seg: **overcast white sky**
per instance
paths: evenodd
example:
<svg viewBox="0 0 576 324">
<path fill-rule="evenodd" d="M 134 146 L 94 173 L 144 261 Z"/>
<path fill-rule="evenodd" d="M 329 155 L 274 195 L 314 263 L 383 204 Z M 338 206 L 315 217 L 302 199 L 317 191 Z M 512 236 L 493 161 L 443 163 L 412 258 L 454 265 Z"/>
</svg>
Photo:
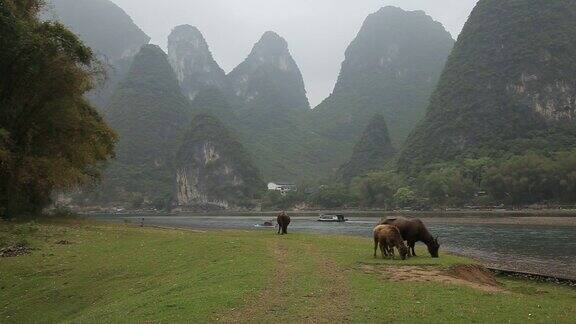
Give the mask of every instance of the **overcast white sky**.
<svg viewBox="0 0 576 324">
<path fill-rule="evenodd" d="M 309 99 L 314 106 L 330 94 L 335 84 L 346 47 L 354 38 L 367 15 L 386 5 L 394 5 L 407 10 L 423 10 L 442 23 L 450 32 L 456 38 L 477 0 L 112 0 L 126 11 L 143 30 L 152 38 L 151 42 L 166 48 L 166 39 L 173 27 L 182 24 L 188 24 L 196 26 L 203 32 L 218 63 L 228 72 L 243 60 L 248 54 L 252 46 L 266 30 L 274 30 L 288 40 L 290 49 L 304 76 Z"/>
</svg>

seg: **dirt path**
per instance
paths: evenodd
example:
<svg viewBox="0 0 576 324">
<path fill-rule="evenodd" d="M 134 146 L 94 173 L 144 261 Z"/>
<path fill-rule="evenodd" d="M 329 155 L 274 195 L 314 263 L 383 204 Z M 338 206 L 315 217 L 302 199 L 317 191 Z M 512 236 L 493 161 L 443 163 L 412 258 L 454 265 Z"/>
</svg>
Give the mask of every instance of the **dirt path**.
<svg viewBox="0 0 576 324">
<path fill-rule="evenodd" d="M 345 271 L 334 262 L 322 254 L 315 246 L 308 244 L 305 249 L 317 259 L 317 269 L 320 275 L 328 281 L 327 289 L 321 297 L 320 295 L 317 306 L 317 310 L 308 320 L 314 323 L 341 323 L 349 321 L 352 310 L 350 299 L 350 292 L 345 275 Z"/>
<path fill-rule="evenodd" d="M 272 322 L 325 323 L 340 323 L 348 321 L 351 310 L 349 303 L 349 291 L 344 272 L 333 262 L 324 256 L 312 245 L 299 242 L 286 242 L 281 239 L 274 239 L 269 242 L 268 246 L 276 262 L 276 268 L 272 279 L 266 288 L 258 296 L 245 300 L 245 305 L 239 309 L 234 309 L 223 315 L 218 317 L 218 322 L 229 323 L 268 323 Z M 302 262 L 303 259 L 310 262 Z"/>
</svg>

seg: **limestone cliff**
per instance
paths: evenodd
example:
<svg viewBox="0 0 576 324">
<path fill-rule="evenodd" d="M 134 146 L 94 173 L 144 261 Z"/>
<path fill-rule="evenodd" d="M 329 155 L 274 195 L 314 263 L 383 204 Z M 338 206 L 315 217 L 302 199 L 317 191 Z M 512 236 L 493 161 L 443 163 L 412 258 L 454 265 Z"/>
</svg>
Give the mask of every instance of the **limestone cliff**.
<svg viewBox="0 0 576 324">
<path fill-rule="evenodd" d="M 232 207 L 244 207 L 249 206 L 258 193 L 266 187 L 259 173 L 241 144 L 231 135 L 223 124 L 216 118 L 206 113 L 199 113 L 194 116 L 190 126 L 177 153 L 175 173 L 176 189 L 175 197 L 177 206 L 184 209 L 191 208 L 217 208 L 226 209 Z"/>
</svg>

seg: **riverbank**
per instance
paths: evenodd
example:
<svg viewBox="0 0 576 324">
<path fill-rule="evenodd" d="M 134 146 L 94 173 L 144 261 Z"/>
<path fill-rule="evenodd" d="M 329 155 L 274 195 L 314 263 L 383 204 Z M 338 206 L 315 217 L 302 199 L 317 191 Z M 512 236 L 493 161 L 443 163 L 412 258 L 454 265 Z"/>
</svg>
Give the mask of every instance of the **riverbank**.
<svg viewBox="0 0 576 324">
<path fill-rule="evenodd" d="M 204 231 L 143 228 L 128 224 L 105 224 L 86 221 L 68 221 L 48 224 L 1 225 L 2 243 L 24 239 L 32 249 L 28 254 L 0 259 L 0 321 L 4 323 L 154 321 L 219 322 L 445 322 L 449 321 L 514 322 L 533 320 L 540 322 L 571 322 L 576 315 L 576 290 L 562 286 L 510 278 L 506 276 L 491 278 L 469 259 L 446 254 L 437 260 L 423 255 L 406 261 L 373 259 L 371 239 L 359 237 L 299 234 L 278 236 L 271 232 L 243 231 Z"/>
<path fill-rule="evenodd" d="M 440 237 L 441 249 L 478 259 L 494 268 L 518 271 L 525 271 L 548 276 L 576 280 L 576 232 L 570 224 L 571 218 L 558 218 L 546 217 L 539 220 L 530 218 L 509 218 L 497 217 L 479 218 L 471 217 L 461 218 L 439 217 L 427 218 L 421 217 L 433 235 Z M 172 216 L 168 215 L 156 216 L 134 216 L 103 215 L 91 217 L 95 220 L 120 223 L 127 222 L 148 225 L 215 230 L 227 229 L 232 230 L 263 230 L 254 227 L 255 224 L 260 224 L 267 220 L 276 221 L 269 217 L 245 216 Z M 350 217 L 350 221 L 343 223 L 319 223 L 315 217 L 293 216 L 290 227 L 293 232 L 316 234 L 358 236 L 366 238 L 371 236 L 372 230 L 379 218 L 369 217 Z M 567 224 L 561 223 L 567 220 Z"/>
<path fill-rule="evenodd" d="M 401 216 L 413 218 L 422 218 L 437 222 L 447 221 L 474 224 L 488 223 L 503 224 L 546 225 L 576 226 L 576 210 L 566 210 L 551 209 L 547 210 L 503 210 L 481 211 L 474 210 L 442 211 L 394 211 L 372 210 L 300 210 L 287 212 L 291 217 L 316 218 L 323 214 L 342 214 L 347 218 L 353 219 L 364 218 L 371 218 L 376 219 Z M 257 212 L 253 211 L 229 211 L 223 210 L 208 212 L 172 212 L 174 213 L 155 211 L 95 212 L 81 212 L 79 213 L 90 217 L 102 215 L 115 215 L 119 217 L 158 217 L 162 216 L 171 217 L 266 217 L 273 218 L 278 215 L 280 211 Z"/>
</svg>

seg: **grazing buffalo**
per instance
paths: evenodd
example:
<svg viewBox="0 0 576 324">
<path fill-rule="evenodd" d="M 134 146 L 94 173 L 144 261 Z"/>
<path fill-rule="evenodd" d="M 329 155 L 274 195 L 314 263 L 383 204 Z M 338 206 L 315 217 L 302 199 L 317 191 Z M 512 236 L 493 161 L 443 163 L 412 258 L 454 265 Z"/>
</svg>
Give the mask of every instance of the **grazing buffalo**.
<svg viewBox="0 0 576 324">
<path fill-rule="evenodd" d="M 396 226 L 399 230 L 404 240 L 407 241 L 412 253 L 412 256 L 416 256 L 414 248 L 417 241 L 425 243 L 431 256 L 435 258 L 439 256 L 438 252 L 440 246 L 438 242 L 438 239 L 433 237 L 420 219 L 409 219 L 402 217 L 395 217 L 383 220 L 378 224 L 383 225 L 383 224 Z"/>
<path fill-rule="evenodd" d="M 288 234 L 287 230 L 288 226 L 289 225 L 291 220 L 289 216 L 285 213 L 287 212 L 282 212 L 282 213 L 278 215 L 277 219 L 278 227 L 278 234 L 283 234 L 281 235 Z"/>
<path fill-rule="evenodd" d="M 379 244 L 381 250 L 382 258 L 389 255 L 393 258 L 394 256 L 394 247 L 397 248 L 402 259 L 405 260 L 407 255 L 410 253 L 404 242 L 399 230 L 396 226 L 388 225 L 379 225 L 374 228 L 374 257 L 377 258 L 377 249 Z"/>
</svg>

